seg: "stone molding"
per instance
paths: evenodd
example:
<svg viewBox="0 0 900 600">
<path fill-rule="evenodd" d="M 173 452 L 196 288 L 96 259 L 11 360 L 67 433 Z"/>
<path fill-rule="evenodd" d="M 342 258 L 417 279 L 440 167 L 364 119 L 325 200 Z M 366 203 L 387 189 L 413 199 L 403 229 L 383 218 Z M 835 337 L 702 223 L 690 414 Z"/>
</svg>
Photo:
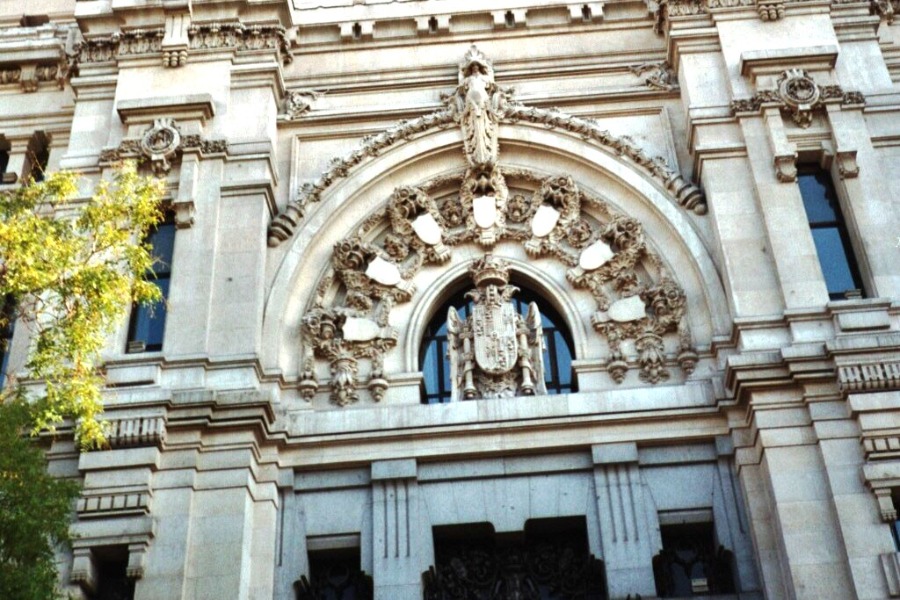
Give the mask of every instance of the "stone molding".
<svg viewBox="0 0 900 600">
<path fill-rule="evenodd" d="M 107 440 L 112 449 L 142 446 L 159 446 L 164 443 L 166 435 L 166 420 L 163 415 L 157 416 L 146 416 L 115 418 L 109 419 L 110 429 L 107 434 Z"/>
<path fill-rule="evenodd" d="M 777 21 L 784 17 L 786 4 L 799 4 L 811 0 L 659 0 L 655 3 L 647 2 L 655 21 L 654 30 L 661 35 L 668 31 L 672 17 L 686 17 L 731 11 L 737 11 L 753 8 L 762 21 Z M 835 0 L 834 4 L 839 4 L 841 0 Z M 872 0 L 873 3 L 880 0 Z"/>
<path fill-rule="evenodd" d="M 0 56 L 4 57 L 0 68 L 0 85 L 18 85 L 24 93 L 36 92 L 42 83 L 54 83 L 62 90 L 70 72 L 68 58 L 65 51 L 66 39 L 70 31 L 70 26 L 48 24 L 35 28 L 21 28 L 0 31 Z"/>
<path fill-rule="evenodd" d="M 846 365 L 838 367 L 838 378 L 841 389 L 850 392 L 886 390 L 900 390 L 900 360 L 886 360 L 865 364 Z"/>
<path fill-rule="evenodd" d="M 291 45 L 284 27 L 273 25 L 247 24 L 239 23 L 216 23 L 190 26 L 187 31 L 188 41 L 186 48 L 164 51 L 163 43 L 166 33 L 164 28 L 144 29 L 134 29 L 103 36 L 87 38 L 74 44 L 72 58 L 73 66 L 114 61 L 124 57 L 159 54 L 165 67 L 178 67 L 186 63 L 188 53 L 221 50 L 233 50 L 237 52 L 268 51 L 277 53 L 281 64 L 288 65 L 293 59 Z"/>
<path fill-rule="evenodd" d="M 77 502 L 76 508 L 79 518 L 83 518 L 124 516 L 136 514 L 149 514 L 152 495 L 149 489 L 144 490 L 113 493 L 105 493 L 99 494 L 85 493 Z"/>
<path fill-rule="evenodd" d="M 663 157 L 651 157 L 626 136 L 619 137 L 600 127 L 596 120 L 569 115 L 556 108 L 545 109 L 527 106 L 515 100 L 513 89 L 504 88 L 494 93 L 496 119 L 501 123 L 530 123 L 580 136 L 584 141 L 597 144 L 615 156 L 626 158 L 662 186 L 679 205 L 700 215 L 705 215 L 707 208 L 700 189 L 692 183 L 685 181 L 681 174 L 669 166 Z M 323 193 L 338 181 L 347 177 L 354 168 L 395 145 L 432 130 L 459 125 L 465 129 L 463 107 L 458 104 L 459 89 L 443 96 L 445 107 L 427 115 L 411 120 L 403 120 L 381 133 L 364 137 L 358 148 L 345 157 L 335 157 L 329 163 L 329 167 L 316 181 L 302 185 L 297 196 L 273 220 L 269 228 L 268 246 L 275 247 L 293 236 L 304 216 L 308 204 L 319 202 Z"/>
</svg>

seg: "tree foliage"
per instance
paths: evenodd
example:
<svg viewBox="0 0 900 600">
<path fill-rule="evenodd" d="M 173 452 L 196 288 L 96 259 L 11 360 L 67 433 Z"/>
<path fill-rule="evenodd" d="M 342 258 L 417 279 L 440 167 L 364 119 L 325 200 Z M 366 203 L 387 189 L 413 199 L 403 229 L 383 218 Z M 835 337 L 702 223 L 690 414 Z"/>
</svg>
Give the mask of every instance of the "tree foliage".
<svg viewBox="0 0 900 600">
<path fill-rule="evenodd" d="M 78 202 L 78 175 L 71 173 L 52 174 L 44 183 L 28 185 L 0 196 L 0 297 L 12 296 L 17 301 L 19 321 L 30 328 L 32 343 L 26 367 L 29 380 L 41 382 L 38 393 L 30 393 L 36 430 L 52 427 L 64 418 L 76 419 L 76 437 L 83 449 L 102 447 L 105 441 L 99 416 L 102 411 L 101 392 L 103 381 L 97 358 L 111 330 L 122 320 L 133 302 L 151 302 L 159 299 L 159 289 L 144 277 L 154 262 L 149 247 L 141 241 L 160 220 L 161 182 L 137 175 L 134 165 L 126 164 L 112 181 L 101 181 L 89 202 Z"/>
<path fill-rule="evenodd" d="M 135 166 L 127 163 L 110 181 L 100 181 L 91 199 L 79 199 L 79 177 L 72 173 L 51 174 L 44 183 L 34 183 L 0 194 L 0 300 L 12 298 L 16 305 L 17 326 L 26 329 L 30 343 L 23 378 L 8 377 L 6 388 L 0 390 L 0 598 L 53 598 L 56 581 L 53 545 L 66 540 L 72 501 L 78 490 L 74 483 L 56 479 L 47 472 L 43 453 L 28 435 L 52 430 L 65 418 L 75 422 L 75 441 L 82 450 L 105 447 L 104 425 L 101 420 L 103 379 L 99 354 L 113 329 L 122 321 L 132 303 L 157 301 L 161 293 L 145 276 L 152 272 L 153 260 L 148 244 L 142 242 L 161 217 L 160 204 L 164 183 L 138 175 Z M 9 325 L 11 315 L 0 312 L 0 330 Z"/>
</svg>

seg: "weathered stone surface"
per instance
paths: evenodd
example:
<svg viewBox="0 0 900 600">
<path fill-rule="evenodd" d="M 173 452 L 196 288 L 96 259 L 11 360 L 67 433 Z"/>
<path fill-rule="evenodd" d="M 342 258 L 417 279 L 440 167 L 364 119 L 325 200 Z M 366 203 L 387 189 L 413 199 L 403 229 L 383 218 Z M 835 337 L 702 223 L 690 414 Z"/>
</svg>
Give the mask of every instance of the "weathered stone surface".
<svg viewBox="0 0 900 600">
<path fill-rule="evenodd" d="M 560 217 L 560 212 L 550 206 L 542 205 L 537 210 L 532 220 L 532 232 L 535 237 L 545 237 L 551 232 L 558 222 Z"/>
<path fill-rule="evenodd" d="M 473 203 L 473 208 L 474 218 L 477 225 L 484 229 L 492 227 L 496 221 L 497 215 L 496 202 L 494 197 L 486 196 L 479 196 L 474 198 Z"/>
<path fill-rule="evenodd" d="M 635 321 L 643 317 L 646 313 L 646 308 L 643 302 L 639 296 L 632 296 L 618 300 L 611 305 L 608 312 L 609 318 L 614 321 L 623 322 Z"/>
<path fill-rule="evenodd" d="M 579 266 L 583 269 L 587 271 L 595 270 L 605 264 L 614 254 L 608 244 L 598 240 L 583 250 L 579 258 Z"/>
</svg>

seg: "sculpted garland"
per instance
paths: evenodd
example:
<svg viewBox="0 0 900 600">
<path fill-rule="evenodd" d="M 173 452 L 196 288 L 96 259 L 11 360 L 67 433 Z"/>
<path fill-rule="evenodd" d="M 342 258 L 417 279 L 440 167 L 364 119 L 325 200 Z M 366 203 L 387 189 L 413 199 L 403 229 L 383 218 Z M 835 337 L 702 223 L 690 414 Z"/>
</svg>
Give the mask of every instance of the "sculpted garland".
<svg viewBox="0 0 900 600">
<path fill-rule="evenodd" d="M 316 180 L 302 185 L 297 196 L 273 221 L 269 229 L 269 245 L 274 247 L 293 236 L 309 204 L 319 202 L 325 190 L 341 179 L 347 177 L 351 170 L 399 142 L 408 140 L 427 131 L 459 125 L 463 129 L 466 155 L 471 168 L 480 169 L 481 183 L 501 184 L 492 178 L 490 166 L 496 161 L 498 146 L 497 126 L 501 123 L 532 123 L 574 134 L 636 164 L 665 188 L 681 206 L 699 215 L 705 214 L 707 209 L 701 191 L 668 165 L 664 157 L 648 155 L 626 136 L 619 137 L 602 128 L 594 119 L 571 116 L 555 108 L 546 109 L 526 106 L 515 100 L 513 88 L 501 88 L 494 81 L 494 72 L 490 62 L 474 45 L 460 63 L 458 87 L 452 93 L 442 95 L 443 108 L 417 119 L 400 121 L 392 127 L 380 133 L 364 137 L 360 146 L 348 155 L 332 159 L 324 173 Z M 647 77 L 658 89 L 674 89 L 673 74 L 663 70 Z M 641 72 L 650 68 L 640 64 L 636 69 Z M 503 195 L 499 189 L 494 192 Z"/>
</svg>

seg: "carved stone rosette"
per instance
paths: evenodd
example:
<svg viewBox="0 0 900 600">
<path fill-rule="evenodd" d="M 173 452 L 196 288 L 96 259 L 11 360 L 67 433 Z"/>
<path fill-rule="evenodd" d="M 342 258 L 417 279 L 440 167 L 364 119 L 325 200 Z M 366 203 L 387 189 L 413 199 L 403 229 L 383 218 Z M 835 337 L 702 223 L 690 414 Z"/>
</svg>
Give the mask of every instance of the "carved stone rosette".
<svg viewBox="0 0 900 600">
<path fill-rule="evenodd" d="M 804 69 L 788 69 L 782 73 L 776 83 L 778 88 L 771 90 L 760 90 L 750 98 L 736 99 L 731 102 L 732 112 L 736 114 L 747 113 L 757 113 L 764 105 L 777 106 L 784 113 L 790 114 L 794 123 L 803 128 L 807 128 L 812 124 L 813 112 L 824 108 L 826 103 L 835 103 L 847 106 L 864 105 L 866 100 L 862 93 L 855 91 L 846 92 L 839 85 L 828 85 L 820 86 Z"/>
<path fill-rule="evenodd" d="M 507 261 L 489 255 L 472 263 L 469 271 L 476 287 L 465 295 L 473 300 L 472 315 L 467 319 L 461 319 L 455 308 L 449 308 L 447 323 L 452 400 L 487 398 L 500 398 L 546 394 L 543 371 L 543 337 L 540 314 L 535 302 L 529 305 L 527 317 L 519 315 L 511 298 L 519 289 L 509 284 L 509 270 Z"/>
<path fill-rule="evenodd" d="M 223 140 L 207 140 L 196 134 L 183 135 L 179 126 L 175 120 L 170 118 L 159 118 L 138 138 L 125 138 L 117 148 L 107 148 L 101 151 L 99 159 L 101 164 L 113 163 L 128 159 L 133 159 L 143 162 L 149 162 L 156 177 L 165 177 L 170 171 L 174 163 L 180 160 L 185 151 L 196 151 L 202 155 L 221 154 L 227 153 L 227 142 Z"/>
</svg>

